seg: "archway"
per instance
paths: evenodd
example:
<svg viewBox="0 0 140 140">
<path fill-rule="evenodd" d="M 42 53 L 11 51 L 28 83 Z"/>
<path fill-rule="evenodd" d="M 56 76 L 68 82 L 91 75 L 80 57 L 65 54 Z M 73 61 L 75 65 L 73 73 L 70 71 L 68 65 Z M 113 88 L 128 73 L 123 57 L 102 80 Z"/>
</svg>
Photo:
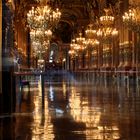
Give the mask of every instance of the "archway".
<svg viewBox="0 0 140 140">
<path fill-rule="evenodd" d="M 55 37 L 63 43 L 70 43 L 71 41 L 71 37 L 73 32 L 72 25 L 69 24 L 71 23 L 64 21 L 60 21 L 58 25 L 57 26 L 57 27 L 54 32 Z"/>
</svg>

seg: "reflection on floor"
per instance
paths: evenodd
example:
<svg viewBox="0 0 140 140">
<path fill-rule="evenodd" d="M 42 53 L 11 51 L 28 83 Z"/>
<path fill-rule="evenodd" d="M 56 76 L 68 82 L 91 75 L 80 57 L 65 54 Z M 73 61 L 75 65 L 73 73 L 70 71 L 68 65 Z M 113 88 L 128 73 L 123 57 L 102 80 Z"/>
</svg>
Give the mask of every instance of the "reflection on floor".
<svg viewBox="0 0 140 140">
<path fill-rule="evenodd" d="M 6 114 L 7 115 L 0 116 L 0 140 L 139 140 L 140 138 L 140 96 L 138 87 L 132 86 L 124 86 L 122 87 L 116 84 L 110 82 L 109 84 L 103 82 L 99 84 L 100 83 L 95 82 L 89 83 L 76 81 L 71 75 L 61 76 L 63 75 L 51 78 L 45 78 L 45 104 L 43 109 L 42 107 L 41 88 L 39 80 L 37 85 L 33 83 L 29 92 L 27 87 L 23 88 L 22 95 L 17 89 L 17 105 L 16 112 L 10 115 Z"/>
</svg>

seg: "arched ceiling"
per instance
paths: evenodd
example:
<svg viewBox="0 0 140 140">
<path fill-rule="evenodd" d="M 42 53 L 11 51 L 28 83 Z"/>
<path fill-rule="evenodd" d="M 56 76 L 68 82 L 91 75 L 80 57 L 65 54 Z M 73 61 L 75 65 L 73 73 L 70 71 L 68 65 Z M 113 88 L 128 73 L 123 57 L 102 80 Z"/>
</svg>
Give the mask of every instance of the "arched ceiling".
<svg viewBox="0 0 140 140">
<path fill-rule="evenodd" d="M 116 1 L 117 2 L 122 0 L 41 0 L 48 4 L 52 7 L 54 8 L 58 7 L 61 11 L 62 12 L 62 16 L 61 20 L 70 22 L 71 23 L 77 22 L 77 20 L 80 27 L 83 23 L 85 26 L 86 21 L 88 21 L 90 20 L 88 19 L 93 17 L 90 15 L 98 16 L 99 12 L 99 7 L 101 8 L 105 6 L 105 5 L 108 6 L 111 4 L 111 5 L 115 5 Z M 40 0 L 13 0 L 15 1 L 15 13 L 18 14 L 18 13 L 20 14 L 25 18 L 27 13 L 32 6 L 36 6 L 40 3 L 36 2 Z M 80 20 L 80 24 L 79 22 Z"/>
<path fill-rule="evenodd" d="M 92 10 L 89 8 L 93 8 L 93 6 L 94 4 L 94 8 L 97 9 L 96 7 L 98 2 L 96 1 L 98 0 L 43 0 L 48 2 L 46 2 L 46 3 L 55 8 L 58 7 L 60 10 L 62 14 L 62 18 L 61 19 L 62 21 L 66 21 L 70 23 L 70 25 L 74 25 L 73 26 L 78 22 L 79 26 L 84 26 L 89 20 L 90 13 L 88 13 Z M 26 15 L 29 10 L 33 6 L 37 6 L 38 3 L 36 1 L 38 0 L 16 0 L 15 3 L 15 14 L 19 14 L 22 18 L 26 18 Z"/>
<path fill-rule="evenodd" d="M 96 19 L 94 18 L 99 16 L 99 7 L 102 3 L 104 5 L 106 2 L 109 6 L 109 4 L 114 4 L 114 3 L 119 0 L 43 0 L 52 7 L 54 8 L 58 7 L 60 10 L 62 14 L 62 16 L 60 20 L 59 29 L 57 30 L 57 34 L 59 30 L 61 34 L 69 25 L 71 31 L 75 33 L 84 28 L 88 25 L 90 21 Z M 22 19 L 25 20 L 26 18 L 27 13 L 32 6 L 36 6 L 38 5 L 37 0 L 16 0 L 15 3 L 15 14 Z M 64 24 L 64 26 L 61 25 Z"/>
</svg>

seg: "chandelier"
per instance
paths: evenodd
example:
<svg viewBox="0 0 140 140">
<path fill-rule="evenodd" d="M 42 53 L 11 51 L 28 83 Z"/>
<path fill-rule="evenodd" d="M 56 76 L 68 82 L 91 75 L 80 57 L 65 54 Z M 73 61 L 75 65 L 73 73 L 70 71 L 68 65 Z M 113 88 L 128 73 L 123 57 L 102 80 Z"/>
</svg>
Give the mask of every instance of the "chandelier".
<svg viewBox="0 0 140 140">
<path fill-rule="evenodd" d="M 52 31 L 51 30 L 56 26 L 60 19 L 61 15 L 61 13 L 58 8 L 55 10 L 52 9 L 49 5 L 45 4 L 47 2 L 43 0 L 39 0 L 40 5 L 36 7 L 32 7 L 27 14 L 27 20 L 28 26 L 30 29 L 30 34 L 31 44 L 33 52 L 33 54 L 42 56 L 43 53 L 48 49 L 52 35 Z"/>
<path fill-rule="evenodd" d="M 114 17 L 110 15 L 109 14 L 109 9 L 104 9 L 105 13 L 105 15 L 100 17 L 100 23 L 104 26 L 110 26 L 114 24 Z"/>
<path fill-rule="evenodd" d="M 88 39 L 92 39 L 92 38 L 96 37 L 96 30 L 92 29 L 92 26 L 94 25 L 90 24 L 89 23 L 88 27 L 85 32 L 86 36 Z"/>
<path fill-rule="evenodd" d="M 87 29 L 85 31 L 86 36 L 86 40 L 84 42 L 86 48 L 89 47 L 91 48 L 99 44 L 99 41 L 96 39 L 97 35 L 97 31 L 91 27 L 93 27 L 93 24 L 89 24 Z"/>
<path fill-rule="evenodd" d="M 70 49 L 68 53 L 69 53 L 70 56 L 74 57 L 76 53 L 75 50 L 71 49 Z"/>
<path fill-rule="evenodd" d="M 32 49 L 32 54 L 37 57 L 37 56 L 41 58 L 43 53 L 45 53 L 48 49 L 49 45 L 49 41 L 46 41 L 42 42 L 42 44 L 38 41 L 32 41 L 31 45 L 33 46 Z"/>
<path fill-rule="evenodd" d="M 96 39 L 86 39 L 85 44 L 84 42 L 86 48 L 87 47 L 91 47 L 91 48 L 95 46 L 99 45 L 99 41 Z"/>
<path fill-rule="evenodd" d="M 106 39 L 117 36 L 118 34 L 118 32 L 116 28 L 108 27 L 105 28 L 104 26 L 103 28 L 99 28 L 99 30 L 97 32 L 97 36 L 102 38 L 102 36 L 105 40 Z"/>
<path fill-rule="evenodd" d="M 140 13 L 139 15 L 140 11 L 140 6 L 134 6 L 131 8 L 126 12 L 125 12 L 123 16 L 122 16 L 124 24 L 130 29 L 136 32 L 140 32 Z"/>
<path fill-rule="evenodd" d="M 80 45 L 76 43 L 76 41 L 77 40 L 73 39 L 71 44 L 70 45 L 71 49 L 76 51 L 80 50 Z"/>
<path fill-rule="evenodd" d="M 56 26 L 59 21 L 60 17 L 61 17 L 61 13 L 58 8 L 55 11 L 51 9 L 51 6 L 50 8 L 47 4 L 46 6 L 41 6 L 34 8 L 36 7 L 32 7 L 31 11 L 30 9 L 29 12 L 27 14 L 27 22 L 30 28 L 33 29 L 41 28 L 42 29 L 48 29 L 53 27 Z"/>
<path fill-rule="evenodd" d="M 39 30 L 33 30 L 33 28 L 30 32 L 31 43 L 33 55 L 36 56 L 42 56 L 40 55 L 46 52 L 48 48 L 50 43 L 50 39 L 52 34 L 51 30 L 44 31 L 43 29 L 43 31 L 38 29 Z"/>
<path fill-rule="evenodd" d="M 31 41 L 36 41 L 34 40 L 42 42 L 43 41 L 47 39 L 50 40 L 52 35 L 52 31 L 50 29 L 45 31 L 43 30 L 37 29 L 39 30 L 33 30 L 33 28 L 30 32 L 30 35 Z"/>
<path fill-rule="evenodd" d="M 99 21 L 100 19 L 100 27 L 97 32 L 97 37 L 103 41 L 107 41 L 107 42 L 111 40 L 113 36 L 114 37 L 115 37 L 119 34 L 118 33 L 117 29 L 113 27 L 114 25 L 114 20 L 115 18 L 113 16 L 109 15 L 109 9 L 105 9 L 104 12 L 105 10 L 105 15 L 100 17 Z"/>
<path fill-rule="evenodd" d="M 43 7 L 42 8 L 40 7 L 36 7 L 38 8 L 32 7 L 32 8 L 27 14 L 27 20 L 28 24 L 31 29 L 41 28 L 45 28 L 48 24 L 48 20 L 44 20 L 47 18 L 49 18 L 50 8 L 47 6 Z"/>
<path fill-rule="evenodd" d="M 82 33 L 80 31 L 79 35 L 80 36 L 76 38 L 77 45 L 78 44 L 82 46 L 85 40 L 85 39 L 86 38 L 82 37 Z"/>
<path fill-rule="evenodd" d="M 72 41 L 70 45 L 69 55 L 73 56 L 71 57 L 77 56 L 75 55 L 81 52 L 85 49 L 84 44 L 85 38 L 84 40 L 81 36 L 81 32 L 80 34 L 80 37 L 76 38 L 77 39 L 72 39 Z M 75 41 L 78 39 L 79 42 Z"/>
</svg>

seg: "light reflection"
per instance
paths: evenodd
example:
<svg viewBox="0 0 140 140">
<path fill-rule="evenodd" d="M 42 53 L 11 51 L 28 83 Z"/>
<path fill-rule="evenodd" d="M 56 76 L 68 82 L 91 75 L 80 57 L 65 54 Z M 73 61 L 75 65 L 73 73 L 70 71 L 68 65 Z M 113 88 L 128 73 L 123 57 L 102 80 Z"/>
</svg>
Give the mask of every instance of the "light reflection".
<svg viewBox="0 0 140 140">
<path fill-rule="evenodd" d="M 99 108 L 92 106 L 92 107 L 88 105 L 89 101 L 89 99 L 85 97 L 82 97 L 81 93 L 77 92 L 77 89 L 73 87 L 71 91 L 71 95 L 69 100 L 70 104 L 70 109 L 71 107 L 70 113 L 73 117 L 76 122 L 80 122 L 85 124 L 86 126 L 86 130 L 82 133 L 86 135 L 86 138 L 87 140 L 93 138 L 91 139 L 102 140 L 113 140 L 118 139 L 120 138 L 119 129 L 117 125 L 107 126 L 106 127 L 103 123 L 101 126 L 101 121 L 102 113 Z M 79 133 L 81 133 L 80 131 Z"/>
<path fill-rule="evenodd" d="M 49 97 L 51 101 L 54 101 L 54 94 L 52 86 L 50 84 L 49 93 Z"/>
<path fill-rule="evenodd" d="M 15 126 L 14 133 L 16 138 L 20 136 L 24 137 L 25 132 L 27 132 L 25 137 L 32 137 L 27 139 L 37 140 L 51 140 L 59 138 L 59 139 L 63 139 L 66 137 L 70 139 L 72 138 L 89 140 L 93 139 L 100 140 L 115 140 L 125 138 L 136 139 L 140 136 L 134 132 L 138 132 L 139 128 L 137 126 L 139 123 L 139 110 L 137 110 L 139 106 L 132 101 L 127 99 L 133 99 L 139 96 L 136 96 L 136 89 L 130 87 L 129 90 L 127 86 L 123 87 L 114 86 L 114 85 L 103 87 L 105 86 L 96 85 L 96 87 L 86 85 L 85 83 L 79 84 L 77 80 L 74 84 L 60 80 L 64 82 L 49 82 L 45 84 L 45 105 L 42 111 L 42 106 L 41 90 L 31 90 L 30 92 L 29 101 L 24 99 L 21 108 L 20 112 L 13 115 L 16 117 L 16 123 L 14 120 L 13 122 Z M 55 98 L 52 102 L 49 97 L 51 92 L 53 92 Z M 25 94 L 28 92 L 24 89 L 23 94 Z M 0 118 L 3 119 L 11 116 L 12 115 Z M 136 136 L 132 135 L 135 133 Z M 129 91 L 129 96 L 127 95 Z M 28 138 L 21 138 L 26 139 Z"/>
<path fill-rule="evenodd" d="M 62 88 L 64 97 L 66 97 L 67 87 L 66 86 L 66 82 L 63 81 Z"/>
<path fill-rule="evenodd" d="M 32 140 L 41 140 L 54 139 L 53 128 L 53 124 L 51 122 L 51 115 L 49 113 L 48 103 L 48 99 L 46 97 L 45 100 L 44 110 L 42 110 L 42 107 L 41 96 L 34 96 L 33 103 L 34 101 L 34 113 L 33 118 L 34 120 L 31 128 L 32 132 Z M 38 95 L 41 95 L 41 91 L 40 89 Z M 39 86 L 40 88 L 42 87 L 40 86 Z"/>
<path fill-rule="evenodd" d="M 38 91 L 39 89 L 38 95 L 41 96 L 42 95 L 41 92 L 42 94 L 41 82 L 41 75 L 39 76 L 38 85 Z"/>
</svg>

